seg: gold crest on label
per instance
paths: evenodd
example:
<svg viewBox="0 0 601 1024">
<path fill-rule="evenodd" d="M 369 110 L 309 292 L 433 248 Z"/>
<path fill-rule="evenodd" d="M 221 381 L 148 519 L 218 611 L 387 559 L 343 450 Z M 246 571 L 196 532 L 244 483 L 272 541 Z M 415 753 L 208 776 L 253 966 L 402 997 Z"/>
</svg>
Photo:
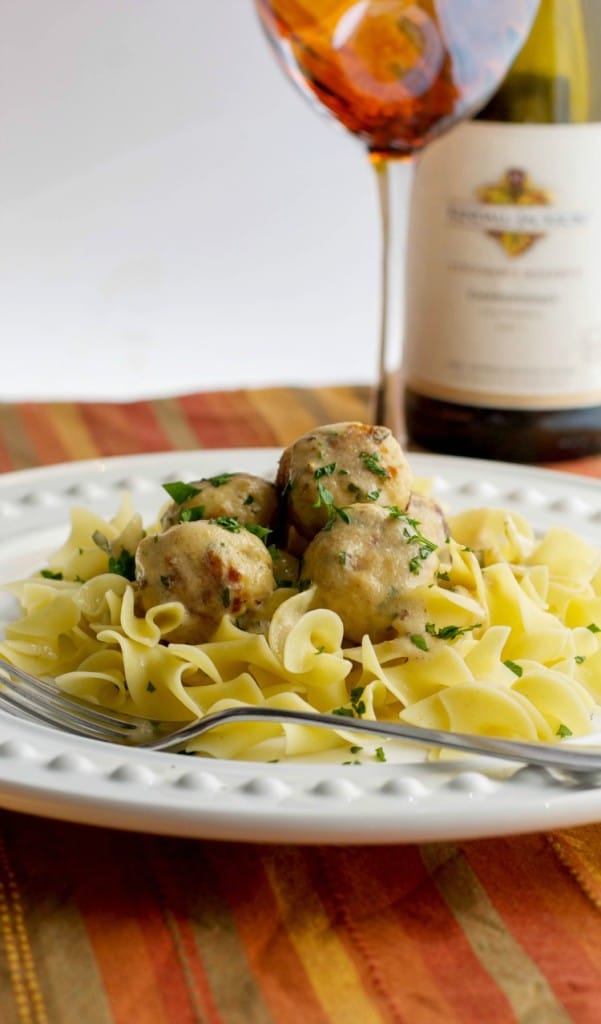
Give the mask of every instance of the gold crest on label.
<svg viewBox="0 0 601 1024">
<path fill-rule="evenodd" d="M 480 202 L 486 205 L 519 207 L 523 208 L 547 206 L 551 205 L 551 198 L 548 193 L 533 184 L 524 170 L 517 168 L 509 168 L 496 183 L 483 186 L 477 190 L 477 196 Z M 540 232 L 521 230 L 500 230 L 490 229 L 486 233 L 498 242 L 510 257 L 517 257 L 529 250 L 544 234 Z"/>
</svg>

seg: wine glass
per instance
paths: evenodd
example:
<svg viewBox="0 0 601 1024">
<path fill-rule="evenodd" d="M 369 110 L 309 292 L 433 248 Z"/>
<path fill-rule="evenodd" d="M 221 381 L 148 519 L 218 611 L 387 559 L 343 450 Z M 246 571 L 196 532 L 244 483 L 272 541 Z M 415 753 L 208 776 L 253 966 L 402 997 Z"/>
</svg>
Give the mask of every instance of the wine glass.
<svg viewBox="0 0 601 1024">
<path fill-rule="evenodd" d="M 402 434 L 400 375 L 404 313 L 403 289 L 411 179 L 416 157 L 423 148 L 462 119 L 472 116 L 487 102 L 507 72 L 534 20 L 540 0 L 254 0 L 261 23 L 285 72 L 317 110 L 327 112 L 365 145 L 377 180 L 382 237 L 381 310 L 378 380 L 373 396 L 371 421 L 388 426 L 398 438 Z"/>
</svg>

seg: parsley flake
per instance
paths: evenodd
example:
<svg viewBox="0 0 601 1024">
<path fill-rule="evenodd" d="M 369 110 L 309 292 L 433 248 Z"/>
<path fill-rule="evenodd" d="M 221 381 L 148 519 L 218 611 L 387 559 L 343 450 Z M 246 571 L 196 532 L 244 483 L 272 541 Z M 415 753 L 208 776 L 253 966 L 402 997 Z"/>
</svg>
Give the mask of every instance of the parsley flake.
<svg viewBox="0 0 601 1024">
<path fill-rule="evenodd" d="M 313 475 L 314 479 L 318 480 L 324 476 L 328 476 L 335 472 L 336 467 L 336 463 L 334 462 L 327 465 L 320 467 L 316 469 Z"/>
<path fill-rule="evenodd" d="M 124 548 L 118 557 L 109 556 L 108 561 L 108 572 L 113 574 L 120 575 L 131 581 L 135 581 L 135 556 Z"/>
<path fill-rule="evenodd" d="M 389 476 L 387 469 L 380 464 L 380 457 L 377 452 L 371 453 L 363 450 L 359 455 L 365 467 L 371 472 L 380 477 L 385 478 Z"/>
<path fill-rule="evenodd" d="M 214 487 L 216 488 L 221 486 L 228 482 L 232 478 L 233 474 L 226 472 L 209 478 L 208 477 L 208 482 Z"/>
<path fill-rule="evenodd" d="M 176 504 L 181 504 L 190 498 L 195 496 L 200 493 L 200 489 L 192 484 L 181 481 L 174 481 L 176 482 L 164 483 L 162 487 Z"/>
<path fill-rule="evenodd" d="M 460 627 L 456 625 L 449 625 L 441 627 L 437 627 L 432 623 L 427 623 L 425 629 L 428 634 L 434 637 L 446 640 L 453 640 L 460 636 L 480 627 L 480 623 L 464 627 Z"/>
<path fill-rule="evenodd" d="M 46 579 L 59 580 L 63 580 L 63 573 L 59 571 L 54 572 L 54 571 L 47 569 L 42 569 L 40 575 Z"/>
<path fill-rule="evenodd" d="M 196 506 L 187 507 L 181 509 L 179 515 L 179 521 L 183 523 L 201 520 L 204 518 L 205 510 L 205 505 L 198 505 Z"/>
<path fill-rule="evenodd" d="M 506 667 L 512 671 L 516 676 L 521 677 L 523 674 L 523 668 L 519 665 L 507 658 L 503 663 Z"/>
</svg>

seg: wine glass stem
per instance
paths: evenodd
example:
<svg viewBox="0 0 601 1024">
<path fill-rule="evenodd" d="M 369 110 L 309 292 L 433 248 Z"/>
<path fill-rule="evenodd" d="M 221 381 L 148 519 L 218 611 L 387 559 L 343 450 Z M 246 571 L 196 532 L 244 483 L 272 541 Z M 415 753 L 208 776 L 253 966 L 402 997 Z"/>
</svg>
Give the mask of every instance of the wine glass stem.
<svg viewBox="0 0 601 1024">
<path fill-rule="evenodd" d="M 415 159 L 408 157 L 395 159 L 371 156 L 371 162 L 375 172 L 381 221 L 381 308 L 378 377 L 373 397 L 371 418 L 374 423 L 387 426 L 399 440 L 403 440 L 404 434 L 401 395 L 401 369 L 405 314 L 405 271 L 406 267 L 411 185 Z"/>
</svg>

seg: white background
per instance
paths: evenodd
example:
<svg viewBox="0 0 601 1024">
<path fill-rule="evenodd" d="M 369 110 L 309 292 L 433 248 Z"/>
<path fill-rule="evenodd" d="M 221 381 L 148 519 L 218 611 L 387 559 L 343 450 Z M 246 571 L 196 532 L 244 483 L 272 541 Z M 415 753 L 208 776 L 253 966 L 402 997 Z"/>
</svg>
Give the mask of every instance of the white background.
<svg viewBox="0 0 601 1024">
<path fill-rule="evenodd" d="M 0 400 L 28 397 L 127 398 L 252 384 L 366 382 L 375 376 L 379 235 L 375 185 L 362 147 L 331 122 L 317 115 L 284 77 L 259 29 L 251 0 L 0 0 Z"/>
</svg>

